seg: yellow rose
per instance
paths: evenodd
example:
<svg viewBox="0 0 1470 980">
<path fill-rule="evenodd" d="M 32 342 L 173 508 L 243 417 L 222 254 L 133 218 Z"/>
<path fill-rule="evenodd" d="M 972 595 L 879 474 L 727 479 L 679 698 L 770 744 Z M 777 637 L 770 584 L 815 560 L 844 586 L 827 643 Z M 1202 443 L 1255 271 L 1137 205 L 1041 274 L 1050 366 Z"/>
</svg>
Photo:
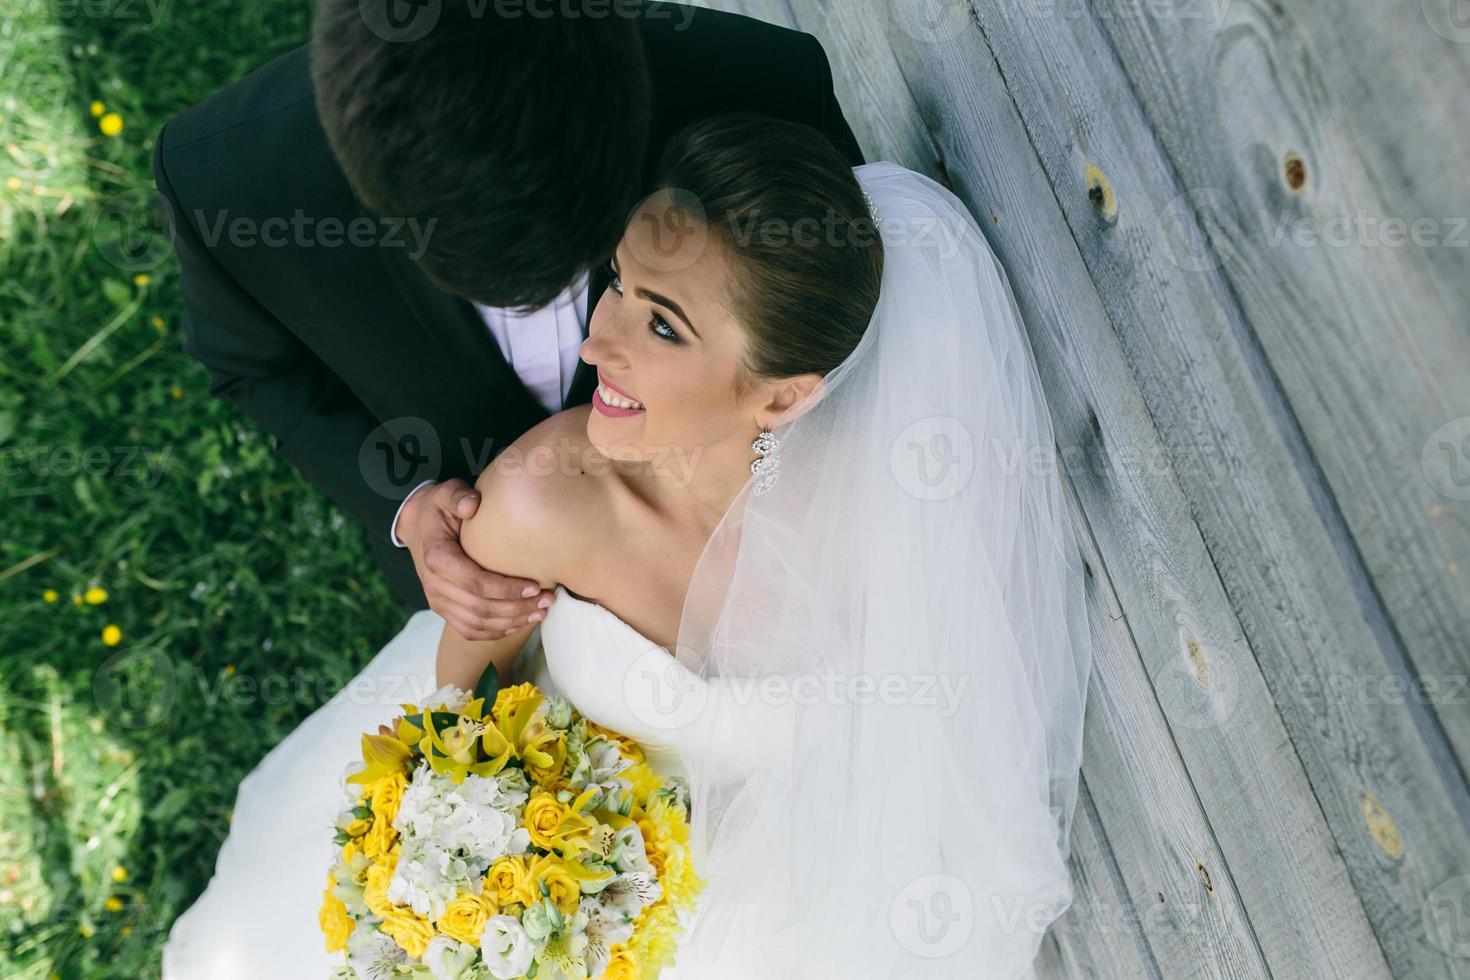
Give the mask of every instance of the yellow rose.
<svg viewBox="0 0 1470 980">
<path fill-rule="evenodd" d="M 390 850 L 397 838 L 397 832 L 392 826 L 390 821 L 385 819 L 379 814 L 374 817 L 371 827 L 362 839 L 363 852 L 367 857 L 376 859 Z"/>
<path fill-rule="evenodd" d="M 350 865 L 353 857 L 360 852 L 359 842 L 355 839 L 343 845 L 341 855 L 342 863 Z"/>
<path fill-rule="evenodd" d="M 554 739 L 539 747 L 550 756 L 550 763 L 544 767 L 535 765 L 528 762 L 524 766 L 526 774 L 539 785 L 548 789 L 554 788 L 553 784 L 559 780 L 566 758 L 566 733 L 557 733 Z"/>
<path fill-rule="evenodd" d="M 522 702 L 541 699 L 543 695 L 530 683 L 524 683 L 500 689 L 497 693 L 495 701 L 491 709 L 491 716 L 498 722 L 503 716 L 503 712 L 509 710 Z"/>
<path fill-rule="evenodd" d="M 327 953 L 335 953 L 345 949 L 348 939 L 355 927 L 355 922 L 348 914 L 345 904 L 334 895 L 332 877 L 328 875 L 328 884 L 323 895 L 323 900 L 319 913 L 319 924 L 325 936 L 326 949 Z"/>
<path fill-rule="evenodd" d="M 534 791 L 524 810 L 524 821 L 532 843 L 545 850 L 552 850 L 558 841 L 557 834 L 558 829 L 569 812 L 569 807 L 556 799 L 551 793 Z"/>
<path fill-rule="evenodd" d="M 370 805 L 375 817 L 391 824 L 396 817 L 403 794 L 407 787 L 407 779 L 403 773 L 395 772 L 381 778 L 373 784 L 370 795 L 371 801 Z"/>
<path fill-rule="evenodd" d="M 601 980 L 638 980 L 641 976 L 641 966 L 637 956 L 633 951 L 619 944 L 612 949 L 609 961 L 601 976 Z"/>
<path fill-rule="evenodd" d="M 544 855 L 536 858 L 531 862 L 530 873 L 532 877 L 547 886 L 553 903 L 562 913 L 571 914 L 577 909 L 580 899 L 581 889 L 579 883 L 566 868 L 563 861 L 554 855 Z M 539 896 L 541 892 L 539 886 L 533 884 L 533 894 Z"/>
<path fill-rule="evenodd" d="M 364 886 L 364 902 L 373 915 L 386 916 L 394 907 L 387 897 L 388 886 L 396 868 L 397 858 L 395 853 L 383 857 L 371 865 L 366 874 L 366 882 Z"/>
<path fill-rule="evenodd" d="M 485 886 L 502 908 L 517 902 L 528 906 L 534 902 L 536 896 L 532 894 L 533 884 L 530 874 L 528 859 L 523 856 L 504 856 L 493 863 L 485 876 Z"/>
<path fill-rule="evenodd" d="M 355 818 L 346 826 L 345 831 L 350 837 L 359 838 L 366 834 L 371 828 L 372 824 L 368 819 L 362 818 Z"/>
<path fill-rule="evenodd" d="M 447 905 L 437 924 L 440 932 L 461 942 L 478 946 L 486 921 L 497 912 L 487 896 L 462 893 Z"/>
<path fill-rule="evenodd" d="M 383 933 L 389 935 L 411 958 L 420 959 L 426 951 L 428 944 L 435 934 L 435 930 L 428 920 L 419 916 L 407 907 L 395 907 L 385 916 L 379 928 Z"/>
</svg>

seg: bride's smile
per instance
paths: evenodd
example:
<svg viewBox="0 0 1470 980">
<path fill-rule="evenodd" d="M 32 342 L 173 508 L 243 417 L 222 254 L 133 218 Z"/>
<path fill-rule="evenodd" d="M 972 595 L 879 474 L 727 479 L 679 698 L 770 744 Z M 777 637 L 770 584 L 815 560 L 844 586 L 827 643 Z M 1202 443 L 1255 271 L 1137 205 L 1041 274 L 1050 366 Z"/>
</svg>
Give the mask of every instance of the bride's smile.
<svg viewBox="0 0 1470 980">
<path fill-rule="evenodd" d="M 741 269 L 731 250 L 677 190 L 664 189 L 649 195 L 634 212 L 609 263 L 613 276 L 592 314 L 580 358 L 597 369 L 598 383 L 587 420 L 587 438 L 598 452 L 621 463 L 639 462 L 639 467 L 620 466 L 620 471 L 639 483 L 638 491 L 668 513 L 698 518 L 711 527 L 749 476 L 752 438 L 821 381 L 817 372 L 763 383 L 751 376 L 751 334 L 741 321 L 734 282 Z M 671 457 L 697 460 L 694 468 L 675 471 L 661 463 Z"/>
</svg>

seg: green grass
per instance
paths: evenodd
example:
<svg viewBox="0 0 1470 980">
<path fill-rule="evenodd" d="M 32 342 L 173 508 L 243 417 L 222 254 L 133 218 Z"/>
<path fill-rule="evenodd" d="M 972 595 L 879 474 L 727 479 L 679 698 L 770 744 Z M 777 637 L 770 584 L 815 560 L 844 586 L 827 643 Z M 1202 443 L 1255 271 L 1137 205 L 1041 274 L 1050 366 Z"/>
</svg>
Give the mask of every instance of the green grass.
<svg viewBox="0 0 1470 980">
<path fill-rule="evenodd" d="M 140 279 L 110 263 L 93 232 L 100 207 L 120 193 L 151 185 L 151 141 L 166 118 L 306 38 L 311 7 L 303 0 L 163 4 L 156 19 L 145 0 L 112 0 L 113 16 L 88 16 L 108 4 L 36 0 L 0 0 L 0 503 L 6 515 L 0 543 L 0 975 L 8 977 L 156 977 L 167 927 L 206 884 L 226 829 L 237 783 L 276 742 L 354 673 L 404 621 L 373 566 L 360 531 L 270 451 L 269 439 L 231 405 L 209 397 L 207 372 L 181 352 L 176 262 L 169 256 Z M 90 108 L 95 99 L 123 118 L 122 133 L 103 137 Z M 93 586 L 109 594 L 99 605 L 72 602 Z M 108 647 L 101 637 L 109 624 L 121 630 L 121 643 Z M 278 685 L 268 696 L 255 693 L 268 676 Z"/>
</svg>

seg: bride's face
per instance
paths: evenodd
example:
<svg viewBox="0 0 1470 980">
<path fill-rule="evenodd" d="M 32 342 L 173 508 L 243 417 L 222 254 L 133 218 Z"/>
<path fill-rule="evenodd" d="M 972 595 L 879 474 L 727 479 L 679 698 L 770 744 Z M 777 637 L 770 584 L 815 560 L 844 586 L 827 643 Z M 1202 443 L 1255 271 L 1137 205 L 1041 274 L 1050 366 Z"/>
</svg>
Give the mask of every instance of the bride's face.
<svg viewBox="0 0 1470 980">
<path fill-rule="evenodd" d="M 588 424 L 589 440 L 608 458 L 652 460 L 671 450 L 688 452 L 730 443 L 747 445 L 768 421 L 762 414 L 770 395 L 758 385 L 743 393 L 736 391 L 747 335 L 726 307 L 731 273 L 727 253 L 702 224 L 670 217 L 669 198 L 662 192 L 651 196 L 634 213 L 612 259 L 614 277 L 597 303 L 579 356 L 597 370 L 599 383 Z M 631 410 L 606 403 L 602 392 L 642 406 Z"/>
</svg>

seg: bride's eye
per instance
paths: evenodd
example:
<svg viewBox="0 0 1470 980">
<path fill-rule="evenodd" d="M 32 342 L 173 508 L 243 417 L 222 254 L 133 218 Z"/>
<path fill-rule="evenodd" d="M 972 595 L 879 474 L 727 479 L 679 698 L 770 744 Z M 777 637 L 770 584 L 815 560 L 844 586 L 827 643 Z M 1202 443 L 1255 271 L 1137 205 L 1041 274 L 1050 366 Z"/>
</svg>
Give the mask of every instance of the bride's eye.
<svg viewBox="0 0 1470 980">
<path fill-rule="evenodd" d="M 676 344 L 682 343 L 677 333 L 665 319 L 655 312 L 651 317 L 649 324 L 650 332 L 664 341 Z M 622 286 L 620 276 L 612 270 L 609 262 L 609 269 L 611 277 L 608 282 L 608 287 L 620 296 L 622 295 Z"/>
</svg>

